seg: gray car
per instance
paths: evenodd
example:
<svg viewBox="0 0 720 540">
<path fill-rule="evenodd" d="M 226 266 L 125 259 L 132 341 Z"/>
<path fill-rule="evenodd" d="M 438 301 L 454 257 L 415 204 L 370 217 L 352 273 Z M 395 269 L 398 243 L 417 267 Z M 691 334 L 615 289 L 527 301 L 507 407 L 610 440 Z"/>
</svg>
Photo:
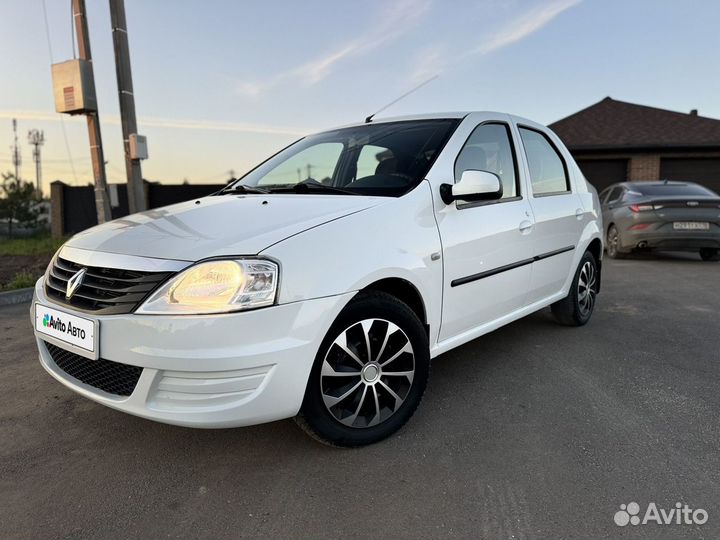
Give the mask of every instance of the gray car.
<svg viewBox="0 0 720 540">
<path fill-rule="evenodd" d="M 693 251 L 698 252 L 704 261 L 720 261 L 720 195 L 693 182 L 661 181 L 638 181 L 613 184 L 599 194 L 606 236 L 606 249 L 610 258 L 621 258 L 633 251 L 642 250 Z"/>
</svg>

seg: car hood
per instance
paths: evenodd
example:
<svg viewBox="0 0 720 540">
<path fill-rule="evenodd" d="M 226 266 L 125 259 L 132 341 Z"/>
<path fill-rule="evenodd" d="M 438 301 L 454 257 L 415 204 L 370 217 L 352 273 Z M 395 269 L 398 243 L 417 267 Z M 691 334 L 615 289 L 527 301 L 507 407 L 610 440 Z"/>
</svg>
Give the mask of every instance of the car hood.
<svg viewBox="0 0 720 540">
<path fill-rule="evenodd" d="M 384 197 L 330 195 L 276 194 L 272 195 L 229 195 L 208 197 L 130 215 L 87 230 L 72 237 L 66 245 L 76 248 L 120 254 L 191 261 L 215 256 L 256 254 L 273 244 L 306 230 L 339 218 L 382 204 Z"/>
</svg>

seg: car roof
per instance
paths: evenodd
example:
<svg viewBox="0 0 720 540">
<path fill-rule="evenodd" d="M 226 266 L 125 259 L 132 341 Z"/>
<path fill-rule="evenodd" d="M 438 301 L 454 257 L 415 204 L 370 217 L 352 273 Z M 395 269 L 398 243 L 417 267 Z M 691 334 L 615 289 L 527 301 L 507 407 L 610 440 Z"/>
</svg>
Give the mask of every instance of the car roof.
<svg viewBox="0 0 720 540">
<path fill-rule="evenodd" d="M 630 181 L 621 182 L 615 185 L 622 186 L 632 187 L 637 185 L 644 186 L 674 185 L 696 185 L 696 182 L 686 181 L 658 180 L 646 181 L 640 180 Z"/>
<path fill-rule="evenodd" d="M 454 111 L 450 112 L 441 112 L 403 115 L 401 116 L 383 117 L 379 118 L 373 117 L 370 123 L 375 124 L 417 120 L 450 119 L 457 119 L 461 120 L 472 114 L 480 114 L 494 116 L 501 118 L 511 117 L 515 123 L 524 123 L 532 125 L 539 126 L 539 124 L 531 120 L 506 113 L 495 111 Z M 368 123 L 363 120 L 321 131 L 330 131 L 333 129 L 337 129 L 360 126 Z"/>
</svg>

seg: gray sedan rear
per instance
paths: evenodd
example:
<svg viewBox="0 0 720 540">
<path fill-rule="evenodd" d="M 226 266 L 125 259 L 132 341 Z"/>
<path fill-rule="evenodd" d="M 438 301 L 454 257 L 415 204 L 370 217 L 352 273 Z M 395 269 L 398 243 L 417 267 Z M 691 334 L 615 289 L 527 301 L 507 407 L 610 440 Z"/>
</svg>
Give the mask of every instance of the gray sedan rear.
<svg viewBox="0 0 720 540">
<path fill-rule="evenodd" d="M 712 191 L 692 182 L 674 182 L 670 181 L 648 182 L 616 183 L 599 194 L 606 231 L 606 246 L 608 255 L 612 258 L 620 258 L 635 250 L 697 251 L 704 260 L 720 261 L 720 196 Z"/>
</svg>

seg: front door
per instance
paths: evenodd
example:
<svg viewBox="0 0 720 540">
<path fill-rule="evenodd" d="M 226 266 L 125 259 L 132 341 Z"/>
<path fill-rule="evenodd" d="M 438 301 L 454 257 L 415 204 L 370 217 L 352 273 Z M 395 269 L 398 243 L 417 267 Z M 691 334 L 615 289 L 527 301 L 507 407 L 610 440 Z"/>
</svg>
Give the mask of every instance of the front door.
<svg viewBox="0 0 720 540">
<path fill-rule="evenodd" d="M 456 183 L 464 170 L 482 170 L 498 174 L 503 185 L 503 198 L 497 201 L 469 202 L 457 201 L 442 210 L 438 215 L 438 223 L 443 245 L 444 269 L 443 304 L 439 341 L 457 336 L 498 319 L 524 306 L 531 276 L 533 219 L 528 201 L 522 192 L 517 157 L 510 126 L 506 122 L 490 121 L 476 126 L 457 156 L 454 173 Z"/>
</svg>

